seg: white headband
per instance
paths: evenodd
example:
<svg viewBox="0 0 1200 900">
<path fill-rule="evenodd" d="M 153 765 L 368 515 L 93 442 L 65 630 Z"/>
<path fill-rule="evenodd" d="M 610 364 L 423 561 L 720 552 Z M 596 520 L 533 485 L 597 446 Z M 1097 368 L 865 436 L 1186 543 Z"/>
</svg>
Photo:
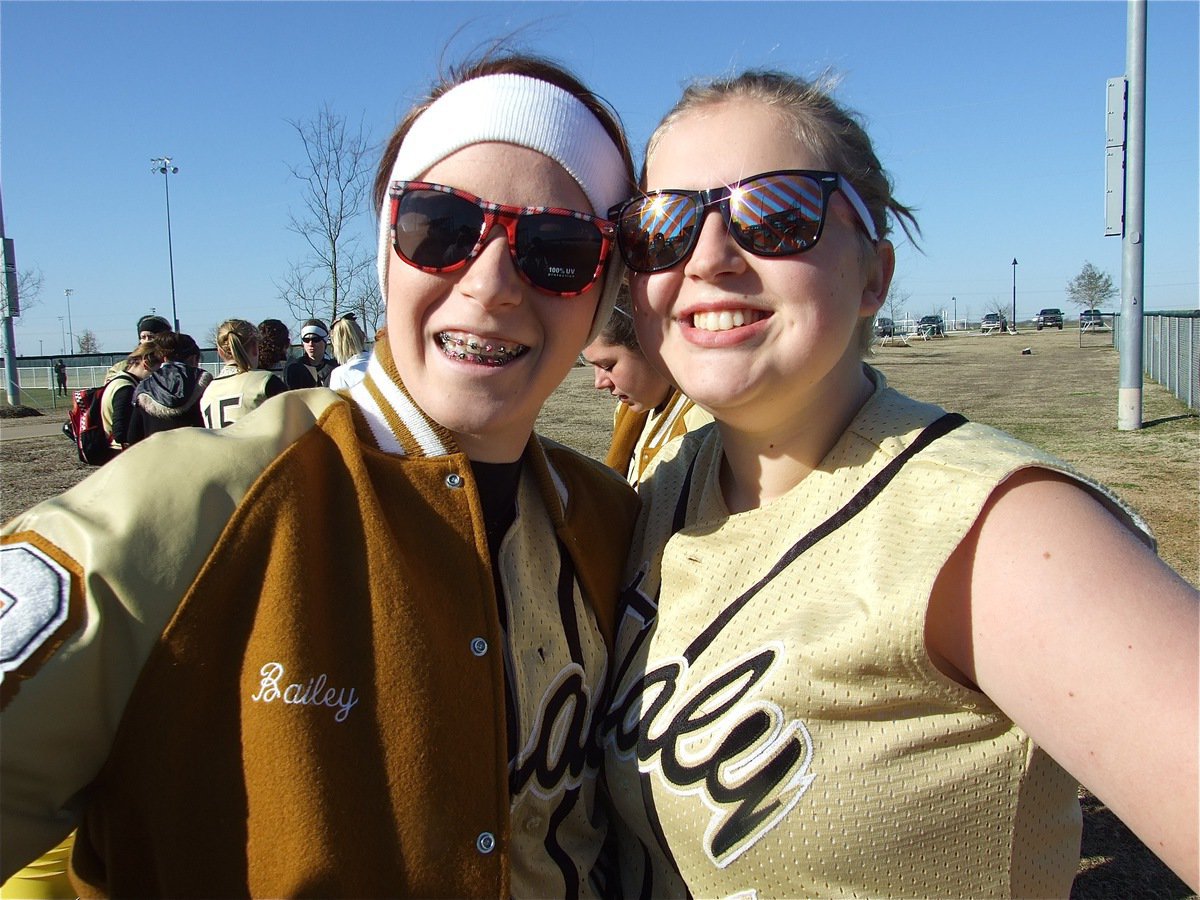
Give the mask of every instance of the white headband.
<svg viewBox="0 0 1200 900">
<path fill-rule="evenodd" d="M 501 142 L 536 150 L 559 164 L 577 181 L 596 215 L 604 217 L 610 207 L 631 194 L 628 171 L 618 148 L 592 111 L 570 92 L 539 79 L 516 74 L 496 74 L 469 80 L 447 91 L 416 119 L 405 138 L 392 169 L 389 182 L 417 179 L 437 162 L 464 147 L 483 142 Z M 381 293 L 386 306 L 388 269 L 392 252 L 390 236 L 390 204 L 385 196 L 379 224 L 378 270 Z M 618 253 L 612 252 L 593 331 L 606 323 L 623 272 Z"/>
</svg>

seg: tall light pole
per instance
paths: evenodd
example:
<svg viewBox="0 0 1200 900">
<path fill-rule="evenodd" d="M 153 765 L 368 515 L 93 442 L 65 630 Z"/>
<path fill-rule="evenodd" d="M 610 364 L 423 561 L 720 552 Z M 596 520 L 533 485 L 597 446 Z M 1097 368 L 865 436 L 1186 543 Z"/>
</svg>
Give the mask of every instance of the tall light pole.
<svg viewBox="0 0 1200 900">
<path fill-rule="evenodd" d="M 60 327 L 62 344 L 62 352 L 65 357 L 66 353 L 66 335 L 64 323 L 64 317 L 59 316 L 58 319 L 60 323 Z"/>
<path fill-rule="evenodd" d="M 168 157 L 152 158 L 152 172 L 161 173 L 164 177 L 169 259 L 173 321 L 174 331 L 179 332 L 179 322 L 177 314 L 173 265 L 173 252 L 171 232 L 170 206 L 169 201 L 169 175 L 178 173 L 178 167 L 172 165 L 172 160 Z"/>
<path fill-rule="evenodd" d="M 958 322 L 957 317 L 957 304 L 956 297 L 952 297 L 953 313 L 953 326 L 952 330 L 958 330 L 957 327 Z"/>
<path fill-rule="evenodd" d="M 1011 325 L 1012 333 L 1016 333 L 1017 329 L 1016 299 L 1017 295 L 1016 288 L 1016 269 L 1018 262 L 1015 257 L 1012 262 L 1012 283 L 1013 287 L 1012 294 L 1012 308 Z"/>
<path fill-rule="evenodd" d="M 68 331 L 71 341 L 70 345 L 71 349 L 71 353 L 75 353 L 75 341 L 71 319 L 70 304 L 70 297 L 74 291 L 74 289 L 64 289 L 64 294 L 66 299 Z"/>
</svg>

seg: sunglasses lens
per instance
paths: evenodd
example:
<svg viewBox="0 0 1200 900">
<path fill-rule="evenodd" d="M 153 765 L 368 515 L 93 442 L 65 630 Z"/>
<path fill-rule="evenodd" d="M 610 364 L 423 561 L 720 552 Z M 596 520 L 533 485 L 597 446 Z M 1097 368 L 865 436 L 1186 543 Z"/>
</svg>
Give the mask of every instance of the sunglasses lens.
<svg viewBox="0 0 1200 900">
<path fill-rule="evenodd" d="M 687 196 L 663 192 L 637 199 L 624 208 L 618 222 L 618 242 L 627 265 L 635 271 L 644 272 L 658 271 L 673 266 L 684 258 L 694 243 L 695 232 L 700 222 L 699 201 Z"/>
<path fill-rule="evenodd" d="M 473 203 L 461 197 L 439 191 L 418 189 L 406 191 L 400 197 L 395 234 L 395 248 L 400 255 L 415 265 L 435 269 L 445 268 L 466 260 L 479 240 L 484 221 L 483 211 Z"/>
<path fill-rule="evenodd" d="M 806 250 L 814 244 L 820 232 L 823 214 L 824 196 L 823 186 L 813 178 L 797 174 L 779 174 L 752 180 L 732 189 L 729 198 L 730 229 L 740 246 L 758 255 L 767 256 L 791 255 Z"/>
<path fill-rule="evenodd" d="M 518 220 L 516 232 L 516 253 L 517 265 L 533 285 L 553 293 L 572 294 L 583 292 L 592 283 L 601 259 L 603 238 L 598 228 L 591 222 L 560 214 L 539 213 L 523 215 Z"/>
</svg>

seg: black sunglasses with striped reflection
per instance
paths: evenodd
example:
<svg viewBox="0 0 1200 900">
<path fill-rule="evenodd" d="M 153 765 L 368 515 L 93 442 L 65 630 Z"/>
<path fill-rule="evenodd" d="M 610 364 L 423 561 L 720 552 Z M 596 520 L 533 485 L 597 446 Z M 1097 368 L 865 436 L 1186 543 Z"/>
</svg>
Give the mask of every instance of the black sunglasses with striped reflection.
<svg viewBox="0 0 1200 900">
<path fill-rule="evenodd" d="M 850 182 L 838 173 L 812 170 L 780 170 L 751 176 L 733 183 L 705 190 L 662 189 L 632 198 L 610 209 L 609 217 L 617 225 L 617 243 L 623 259 L 632 271 L 647 273 L 665 270 L 687 260 L 695 247 L 707 209 L 716 205 L 729 233 L 738 246 L 758 256 L 777 257 L 802 253 L 815 246 L 823 230 L 830 198 L 835 191 L 841 192 L 855 211 L 867 236 L 877 242 L 878 232 L 864 202 Z"/>
</svg>

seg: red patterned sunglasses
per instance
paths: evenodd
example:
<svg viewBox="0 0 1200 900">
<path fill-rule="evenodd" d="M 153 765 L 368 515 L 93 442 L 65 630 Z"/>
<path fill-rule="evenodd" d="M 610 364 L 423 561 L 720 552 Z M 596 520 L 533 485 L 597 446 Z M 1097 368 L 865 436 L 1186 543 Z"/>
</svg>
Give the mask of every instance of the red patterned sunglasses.
<svg viewBox="0 0 1200 900">
<path fill-rule="evenodd" d="M 615 225 L 607 220 L 577 211 L 545 207 L 515 207 L 493 203 L 458 189 L 431 183 L 399 180 L 390 184 L 390 226 L 393 247 L 404 262 L 424 272 L 441 273 L 459 270 L 480 253 L 487 236 L 498 222 L 505 228 L 511 257 L 517 270 L 528 283 L 545 293 L 570 298 L 586 292 L 602 274 L 615 236 Z"/>
</svg>

